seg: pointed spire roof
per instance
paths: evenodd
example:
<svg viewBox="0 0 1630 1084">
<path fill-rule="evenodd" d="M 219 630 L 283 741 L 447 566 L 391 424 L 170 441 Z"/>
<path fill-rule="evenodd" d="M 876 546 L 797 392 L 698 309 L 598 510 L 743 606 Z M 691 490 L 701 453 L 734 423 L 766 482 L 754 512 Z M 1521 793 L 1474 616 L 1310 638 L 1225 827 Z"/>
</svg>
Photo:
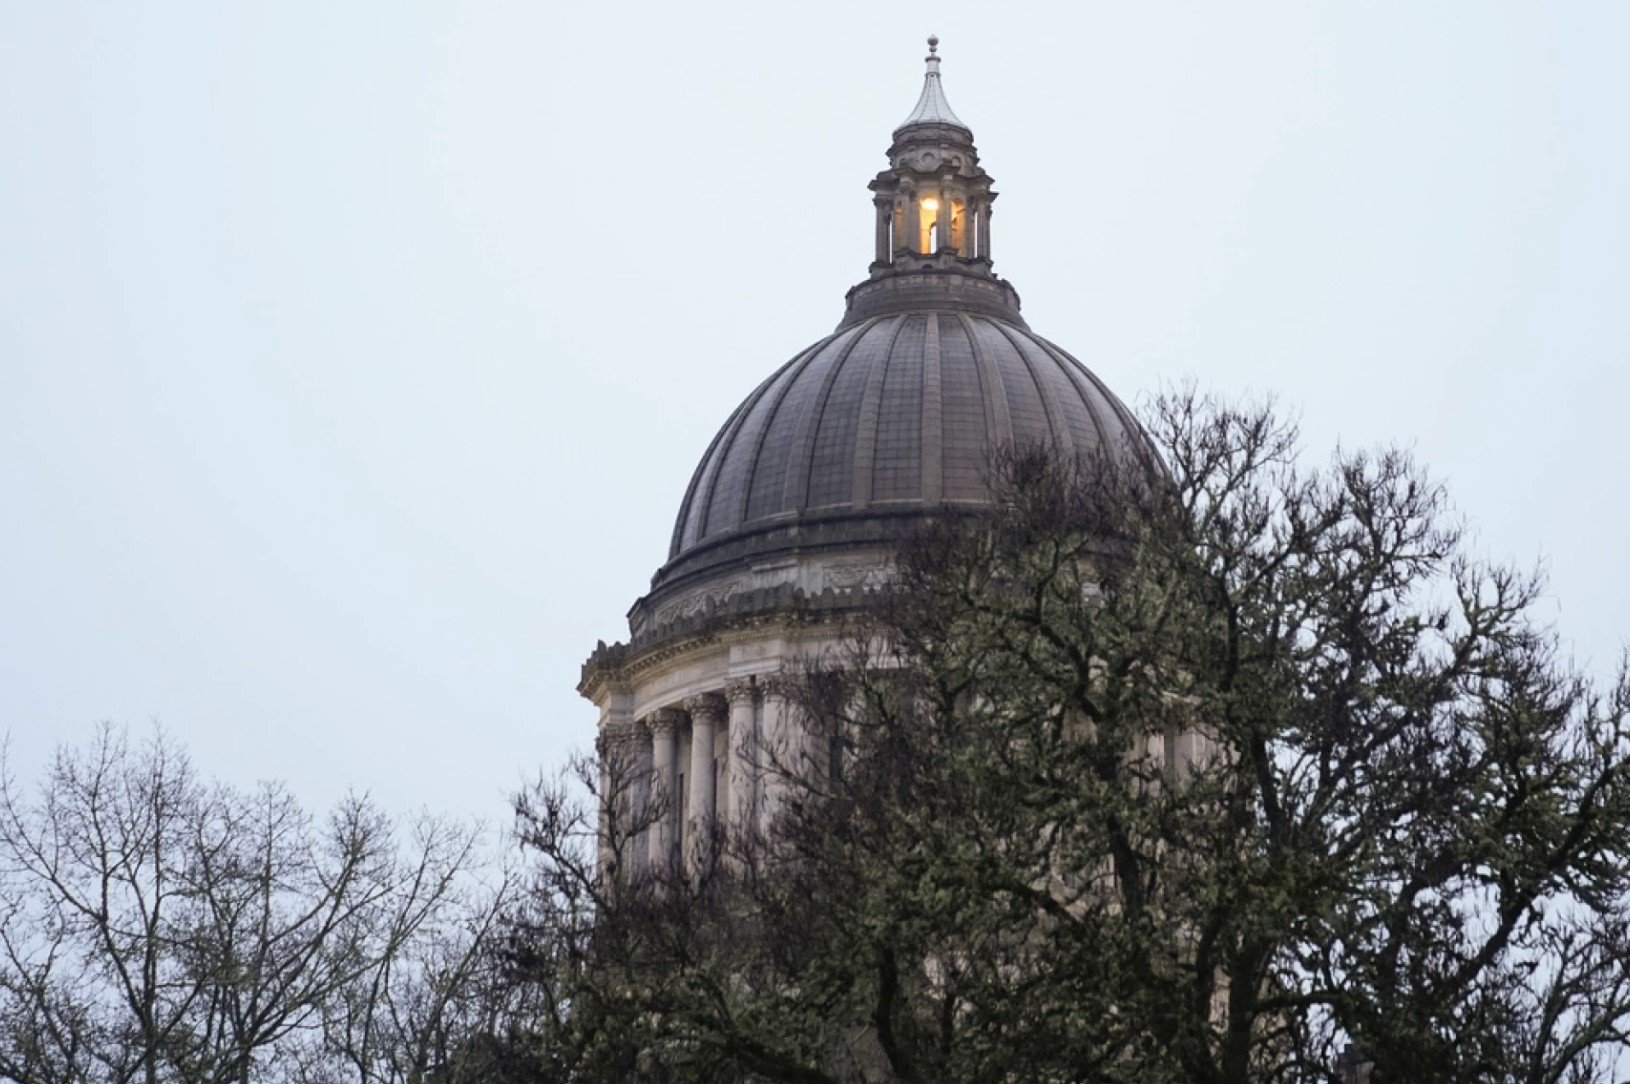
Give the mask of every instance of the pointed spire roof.
<svg viewBox="0 0 1630 1084">
<path fill-rule="evenodd" d="M 929 54 L 925 59 L 926 69 L 923 88 L 919 99 L 914 109 L 904 122 L 895 129 L 896 134 L 905 129 L 917 125 L 946 125 L 956 127 L 971 134 L 971 129 L 954 114 L 944 94 L 939 69 L 940 59 L 937 55 L 938 37 L 932 35 L 928 38 Z"/>
</svg>

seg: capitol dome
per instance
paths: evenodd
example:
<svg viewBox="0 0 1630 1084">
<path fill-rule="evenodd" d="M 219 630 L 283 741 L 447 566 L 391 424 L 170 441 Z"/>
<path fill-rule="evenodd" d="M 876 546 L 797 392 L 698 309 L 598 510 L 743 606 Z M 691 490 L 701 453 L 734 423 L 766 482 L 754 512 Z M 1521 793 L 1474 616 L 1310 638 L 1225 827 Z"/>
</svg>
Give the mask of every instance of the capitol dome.
<svg viewBox="0 0 1630 1084">
<path fill-rule="evenodd" d="M 751 393 L 726 421 L 694 472 L 674 528 L 668 563 L 656 579 L 659 584 L 750 553 L 760 557 L 773 550 L 867 543 L 897 536 L 918 526 L 924 516 L 989 505 L 988 466 L 1000 448 L 1045 447 L 1065 457 L 1136 447 L 1138 426 L 1125 406 L 1095 376 L 1065 351 L 1030 331 L 1016 310 L 966 302 L 967 285 L 942 272 L 922 271 L 911 295 L 875 301 L 863 291 L 850 299 L 865 306 L 834 333 L 798 354 Z"/>
<path fill-rule="evenodd" d="M 991 506 L 988 468 L 1003 450 L 1045 448 L 1065 459 L 1105 453 L 1150 457 L 1142 432 L 1125 405 L 1077 360 L 1028 328 L 1014 287 L 994 273 L 991 254 L 992 179 L 980 164 L 971 129 L 952 112 L 941 82 L 936 44 L 932 42 L 919 103 L 893 133 L 888 168 L 869 182 L 875 210 L 875 251 L 868 278 L 851 289 L 838 330 L 799 353 L 757 387 L 730 415 L 703 455 L 682 500 L 665 562 L 633 615 L 636 634 L 648 631 L 662 600 L 733 570 L 784 568 L 786 561 L 828 566 L 843 555 L 885 551 L 936 517 Z M 779 583 L 818 594 L 831 580 L 806 567 L 801 574 L 737 578 L 757 590 Z"/>
<path fill-rule="evenodd" d="M 835 751 L 817 749 L 785 692 L 789 677 L 854 657 L 847 618 L 896 581 L 899 544 L 937 520 L 991 508 L 990 468 L 1003 451 L 1045 448 L 1065 462 L 1103 455 L 1154 465 L 1148 442 L 1127 408 L 1081 363 L 1028 328 L 1016 290 L 993 271 L 991 217 L 996 195 L 967 125 L 949 108 L 941 81 L 936 39 L 932 39 L 918 104 L 893 133 L 886 168 L 868 182 L 875 214 L 873 258 L 866 279 L 849 290 L 838 329 L 797 354 L 746 396 L 704 451 L 681 502 L 666 561 L 628 613 L 628 640 L 598 644 L 584 666 L 578 691 L 597 706 L 606 786 L 627 785 L 605 809 L 641 810 L 646 821 L 615 860 L 632 874 L 700 865 L 709 831 L 721 824 L 760 829 L 773 825 L 786 791 L 786 766 L 817 771 Z"/>
</svg>

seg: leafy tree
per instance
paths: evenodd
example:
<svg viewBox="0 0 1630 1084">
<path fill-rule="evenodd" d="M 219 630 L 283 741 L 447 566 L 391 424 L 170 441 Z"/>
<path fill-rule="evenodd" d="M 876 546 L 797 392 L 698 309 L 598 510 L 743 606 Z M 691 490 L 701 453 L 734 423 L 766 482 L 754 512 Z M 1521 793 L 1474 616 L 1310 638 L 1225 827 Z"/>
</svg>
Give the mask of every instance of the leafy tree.
<svg viewBox="0 0 1630 1084">
<path fill-rule="evenodd" d="M 1630 1018 L 1630 678 L 1601 689 L 1561 657 L 1555 635 L 1534 618 L 1539 578 L 1475 557 L 1438 486 L 1401 452 L 1340 453 L 1322 470 L 1298 465 L 1295 433 L 1264 408 L 1236 408 L 1180 393 L 1155 402 L 1146 421 L 1165 468 L 1151 471 L 1136 449 L 1065 467 L 1044 450 L 1018 449 L 996 467 L 1001 503 L 995 515 L 943 524 L 900 555 L 898 585 L 847 657 L 788 680 L 813 738 L 777 769 L 791 793 L 769 839 L 721 831 L 702 875 L 597 876 L 595 851 L 616 856 L 641 825 L 626 818 L 601 833 L 561 786 L 540 788 L 522 807 L 524 836 L 536 859 L 535 920 L 517 941 L 557 1009 L 533 1037 L 571 1058 L 544 1079 L 979 1082 L 1508 1081 L 1529 1084 L 1610 1079 Z M 626 810 L 638 783 L 611 758 L 582 772 L 604 806 Z"/>
</svg>

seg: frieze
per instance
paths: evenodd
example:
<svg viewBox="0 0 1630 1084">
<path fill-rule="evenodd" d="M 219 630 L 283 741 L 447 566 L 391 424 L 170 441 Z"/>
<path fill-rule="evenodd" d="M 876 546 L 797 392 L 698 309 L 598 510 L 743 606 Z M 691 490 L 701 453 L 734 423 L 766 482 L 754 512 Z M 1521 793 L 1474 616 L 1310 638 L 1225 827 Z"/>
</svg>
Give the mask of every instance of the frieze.
<svg viewBox="0 0 1630 1084">
<path fill-rule="evenodd" d="M 703 590 L 682 597 L 664 605 L 653 614 L 650 623 L 654 627 L 664 627 L 704 616 L 728 604 L 741 593 L 743 586 L 740 581 L 731 581 L 721 585 Z"/>
<path fill-rule="evenodd" d="M 872 565 L 833 566 L 824 570 L 824 586 L 840 592 L 852 592 L 857 590 L 867 592 L 878 590 L 892 580 L 891 567 L 881 564 Z"/>
</svg>

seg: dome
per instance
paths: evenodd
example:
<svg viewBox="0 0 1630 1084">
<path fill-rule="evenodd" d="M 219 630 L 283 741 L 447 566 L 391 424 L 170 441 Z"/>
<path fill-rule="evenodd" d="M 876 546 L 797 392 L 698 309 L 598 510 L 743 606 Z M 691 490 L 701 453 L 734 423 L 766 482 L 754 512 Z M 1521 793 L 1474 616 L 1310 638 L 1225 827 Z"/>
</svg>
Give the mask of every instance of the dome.
<svg viewBox="0 0 1630 1084">
<path fill-rule="evenodd" d="M 653 592 L 630 612 L 636 632 L 669 627 L 678 617 L 761 596 L 766 606 L 780 605 L 774 592 L 792 590 L 812 598 L 885 568 L 897 544 L 934 518 L 991 507 L 990 465 L 1003 450 L 1044 447 L 1066 460 L 1110 450 L 1145 457 L 1147 441 L 1127 408 L 1077 360 L 1030 330 L 1013 287 L 994 272 L 991 254 L 994 180 L 982 166 L 971 130 L 950 110 L 942 84 L 936 39 L 930 39 L 922 92 L 915 109 L 893 133 L 886 168 L 868 183 L 875 212 L 872 261 L 866 278 L 847 292 L 845 316 L 833 334 L 813 344 L 773 373 L 731 413 L 696 467 L 674 524 L 668 560 L 653 578 Z"/>
<path fill-rule="evenodd" d="M 887 147 L 888 167 L 870 179 L 873 256 L 864 279 L 850 289 L 838 329 L 794 356 L 755 388 L 725 420 L 691 476 L 672 534 L 668 560 L 628 611 L 628 641 L 596 644 L 577 688 L 600 709 L 599 748 L 628 788 L 601 813 L 614 826 L 623 809 L 639 815 L 625 847 L 600 848 L 612 874 L 710 869 L 715 826 L 739 827 L 746 839 L 768 838 L 790 795 L 788 773 L 841 765 L 842 745 L 808 727 L 786 683 L 814 667 L 854 665 L 859 618 L 901 585 L 900 544 L 934 523 L 979 515 L 994 508 L 991 470 L 1005 451 L 1040 449 L 1061 464 L 1098 468 L 1105 459 L 1158 475 L 1159 459 L 1128 409 L 1078 361 L 1029 329 L 1013 286 L 995 273 L 991 252 L 994 180 L 981 164 L 971 129 L 950 109 L 942 84 L 936 38 L 929 38 L 922 95 Z"/>
<path fill-rule="evenodd" d="M 744 553 L 895 538 L 926 515 L 985 507 L 992 501 L 986 475 L 993 453 L 1005 447 L 1046 446 L 1067 457 L 1141 446 L 1141 431 L 1129 411 L 1091 372 L 1060 348 L 1030 331 L 1014 306 L 979 298 L 951 274 L 925 272 L 887 280 L 888 295 L 878 300 L 865 283 L 850 295 L 850 314 L 838 331 L 801 352 L 762 383 L 730 415 L 693 474 L 674 528 L 668 564 L 658 576 L 658 583 Z"/>
</svg>

